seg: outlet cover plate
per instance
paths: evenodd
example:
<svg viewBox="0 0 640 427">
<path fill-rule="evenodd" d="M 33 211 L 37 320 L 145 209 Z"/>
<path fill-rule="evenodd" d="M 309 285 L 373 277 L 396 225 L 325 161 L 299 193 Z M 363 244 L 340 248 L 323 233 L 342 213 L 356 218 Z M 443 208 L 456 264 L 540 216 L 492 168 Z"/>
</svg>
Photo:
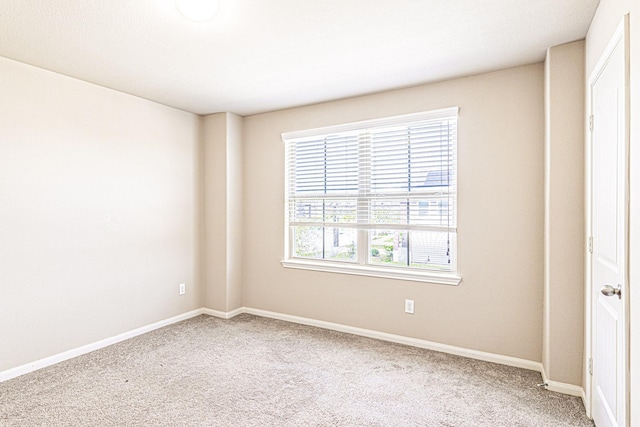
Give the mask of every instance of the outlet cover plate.
<svg viewBox="0 0 640 427">
<path fill-rule="evenodd" d="M 410 299 L 405 299 L 405 313 L 412 314 L 414 314 L 414 300 Z"/>
</svg>

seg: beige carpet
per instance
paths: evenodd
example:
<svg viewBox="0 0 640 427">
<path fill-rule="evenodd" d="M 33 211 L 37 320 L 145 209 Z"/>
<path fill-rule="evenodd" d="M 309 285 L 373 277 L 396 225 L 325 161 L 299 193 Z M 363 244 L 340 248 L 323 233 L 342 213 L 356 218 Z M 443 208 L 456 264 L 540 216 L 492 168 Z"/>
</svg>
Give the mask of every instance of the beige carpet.
<svg viewBox="0 0 640 427">
<path fill-rule="evenodd" d="M 248 315 L 240 315 L 228 321 L 202 315 L 80 357 L 0 384 L 0 426 L 433 426 L 594 426 L 586 417 L 580 399 L 543 390 L 535 385 L 542 381 L 539 373 L 341 333 Z"/>
</svg>

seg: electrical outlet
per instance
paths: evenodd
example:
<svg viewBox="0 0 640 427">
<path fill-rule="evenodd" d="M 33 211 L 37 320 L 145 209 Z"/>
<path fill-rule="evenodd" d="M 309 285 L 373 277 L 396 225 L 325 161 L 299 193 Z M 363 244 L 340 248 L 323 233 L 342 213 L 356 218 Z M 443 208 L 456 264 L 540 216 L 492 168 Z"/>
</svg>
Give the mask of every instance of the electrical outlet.
<svg viewBox="0 0 640 427">
<path fill-rule="evenodd" d="M 180 283 L 179 286 L 179 295 L 184 295 L 186 292 L 186 284 L 184 283 Z"/>
<path fill-rule="evenodd" d="M 414 300 L 409 299 L 405 299 L 405 313 L 412 314 L 414 314 Z"/>
</svg>

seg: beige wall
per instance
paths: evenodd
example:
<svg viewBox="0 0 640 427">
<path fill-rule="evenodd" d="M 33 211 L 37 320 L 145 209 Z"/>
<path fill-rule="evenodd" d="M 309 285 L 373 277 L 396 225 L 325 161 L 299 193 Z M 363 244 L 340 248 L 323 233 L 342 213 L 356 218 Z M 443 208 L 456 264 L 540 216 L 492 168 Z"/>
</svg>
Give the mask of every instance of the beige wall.
<svg viewBox="0 0 640 427">
<path fill-rule="evenodd" d="M 228 303 L 227 312 L 243 307 L 242 288 L 242 272 L 244 264 L 243 260 L 244 252 L 242 244 L 243 228 L 243 196 L 244 192 L 243 183 L 243 117 L 233 114 L 227 114 L 227 139 L 228 149 L 227 166 L 229 181 L 229 190 L 227 196 L 228 237 L 227 248 L 228 294 L 227 299 Z"/>
<path fill-rule="evenodd" d="M 204 241 L 203 261 L 204 283 L 204 307 L 226 313 L 242 306 L 242 247 L 241 243 L 242 229 L 242 171 L 242 117 L 229 113 L 220 113 L 204 117 L 203 181 Z"/>
<path fill-rule="evenodd" d="M 0 59 L 0 248 L 0 371 L 53 355 L 201 307 L 198 267 L 198 134 L 199 118 L 191 114 L 5 59 Z M 178 296 L 179 282 L 187 282 L 187 295 Z"/>
<path fill-rule="evenodd" d="M 204 133 L 203 164 L 204 175 L 203 192 L 204 230 L 203 273 L 204 307 L 225 312 L 227 311 L 227 269 L 226 265 L 227 255 L 227 212 L 226 208 L 227 188 L 227 168 L 226 164 L 227 152 L 226 123 L 226 113 L 220 113 L 204 117 Z"/>
<path fill-rule="evenodd" d="M 586 39 L 586 76 L 589 77 L 617 27 L 625 14 L 629 13 L 631 38 L 630 49 L 630 160 L 630 183 L 629 260 L 630 335 L 631 353 L 630 372 L 631 406 L 631 427 L 640 427 L 640 405 L 636 404 L 640 399 L 640 167 L 640 98 L 640 3 L 636 0 L 601 0 Z"/>
<path fill-rule="evenodd" d="M 541 361 L 543 274 L 543 160 L 544 146 L 543 65 L 537 64 L 462 79 L 334 102 L 246 117 L 244 131 L 244 247 L 245 261 L 243 281 L 244 306 L 328 321 L 535 361 Z M 289 269 L 282 268 L 284 207 L 283 145 L 280 134 L 284 132 L 440 108 L 460 106 L 458 141 L 459 181 L 458 236 L 458 267 L 463 280 L 459 286 L 451 286 Z M 415 299 L 415 315 L 403 314 L 404 298 Z"/>
<path fill-rule="evenodd" d="M 549 380 L 575 385 L 582 386 L 584 337 L 584 240 L 584 124 L 584 40 L 548 48 L 545 64 L 545 276 L 544 285 L 545 291 L 543 321 L 543 367 Z"/>
</svg>

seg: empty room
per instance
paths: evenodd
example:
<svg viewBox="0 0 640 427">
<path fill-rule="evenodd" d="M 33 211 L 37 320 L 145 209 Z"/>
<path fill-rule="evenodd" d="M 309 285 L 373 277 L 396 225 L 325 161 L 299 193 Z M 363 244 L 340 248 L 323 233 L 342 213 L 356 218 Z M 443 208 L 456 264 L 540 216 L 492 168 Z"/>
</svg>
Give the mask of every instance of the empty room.
<svg viewBox="0 0 640 427">
<path fill-rule="evenodd" d="M 0 426 L 594 426 L 640 427 L 640 160 L 640 3 L 636 0 L 136 0 L 0 0 Z"/>
</svg>

